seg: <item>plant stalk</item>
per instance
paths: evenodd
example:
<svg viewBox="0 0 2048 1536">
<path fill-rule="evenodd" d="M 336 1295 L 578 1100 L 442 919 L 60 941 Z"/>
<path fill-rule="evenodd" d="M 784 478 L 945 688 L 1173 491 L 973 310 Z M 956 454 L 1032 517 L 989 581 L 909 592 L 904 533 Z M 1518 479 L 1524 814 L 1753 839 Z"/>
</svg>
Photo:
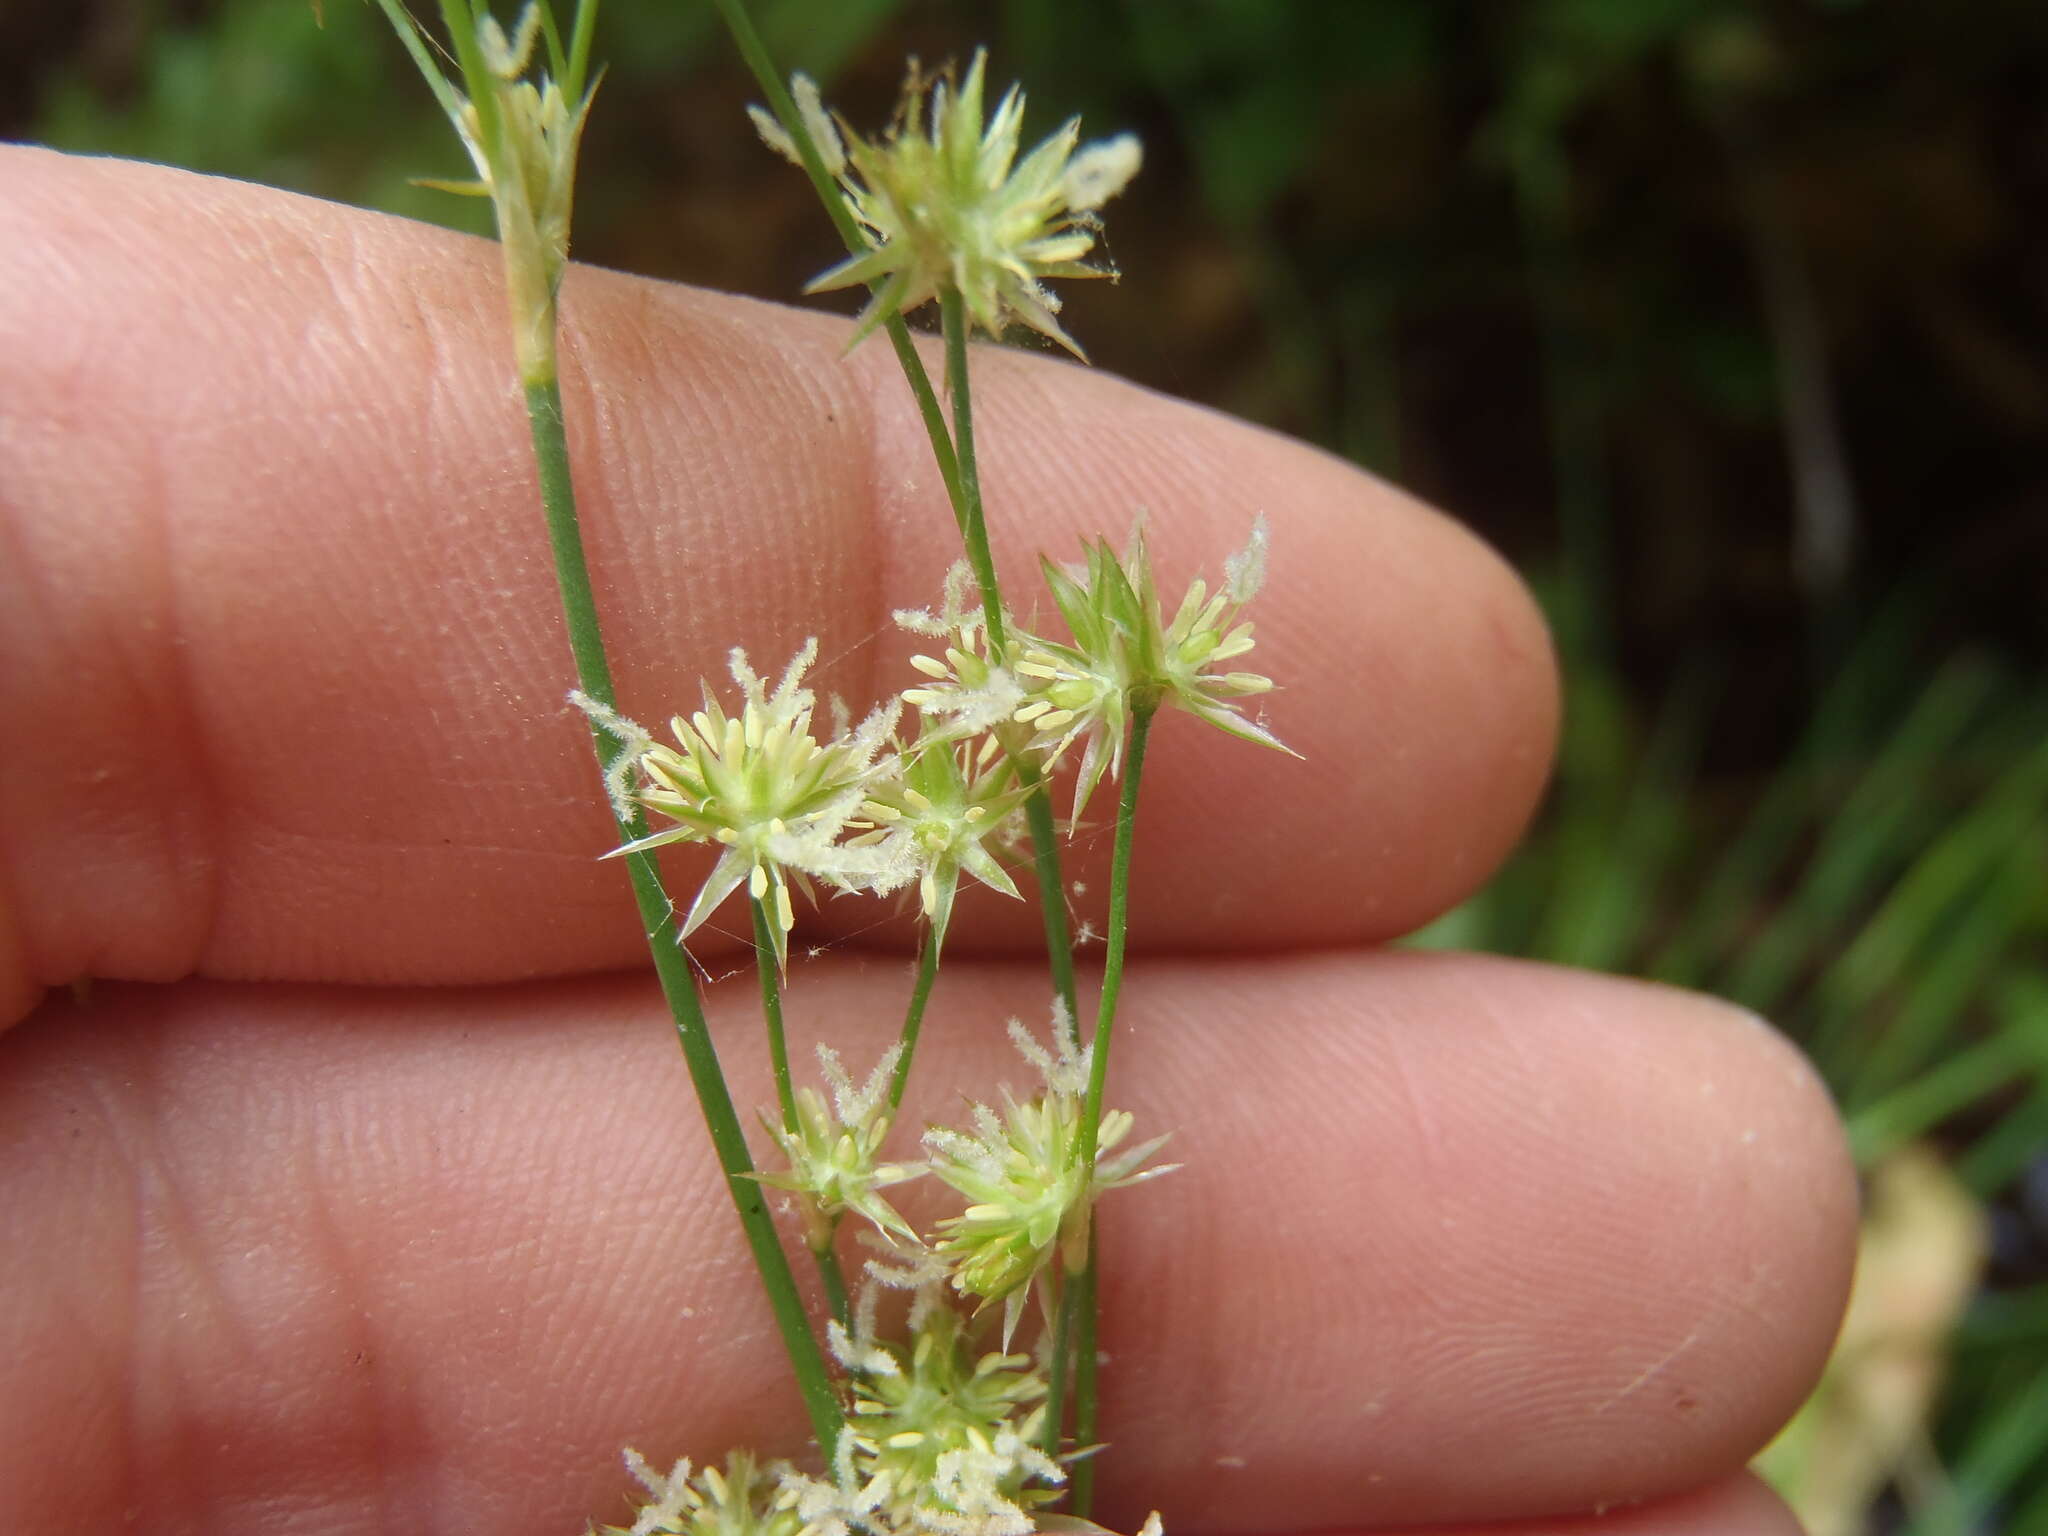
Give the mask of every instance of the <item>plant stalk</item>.
<svg viewBox="0 0 2048 1536">
<path fill-rule="evenodd" d="M 1074 1438 L 1076 1448 L 1084 1451 L 1096 1445 L 1099 1416 L 1098 1377 L 1098 1292 L 1099 1270 L 1096 1235 L 1091 1225 L 1087 1265 L 1071 1288 L 1077 1295 L 1078 1326 L 1075 1347 L 1074 1375 L 1076 1404 Z M 1096 1457 L 1091 1453 L 1075 1464 L 1069 1486 L 1069 1512 L 1080 1519 L 1090 1518 Z"/>
<path fill-rule="evenodd" d="M 750 894 L 749 903 L 752 917 L 760 995 L 778 1101 L 785 1131 L 796 1134 L 799 1122 L 786 1043 L 778 980 L 779 969 L 770 919 L 762 900 Z"/>
<path fill-rule="evenodd" d="M 738 50 L 767 99 L 769 109 L 798 151 L 801 164 L 846 249 L 852 254 L 868 249 L 868 243 L 839 192 L 790 95 L 788 88 L 753 25 L 743 0 L 715 0 Z M 939 400 L 901 314 L 891 314 L 883 324 L 914 396 L 958 519 L 957 471 Z"/>
<path fill-rule="evenodd" d="M 673 925 L 673 906 L 664 890 L 652 855 L 642 850 L 623 857 L 661 989 L 668 1005 L 706 1126 L 818 1440 L 829 1461 L 843 1422 L 844 1410 L 806 1316 L 800 1292 L 753 1169 L 744 1134 L 704 1017 L 693 975 Z M 558 384 L 552 376 L 525 389 L 535 455 L 565 622 L 582 692 L 609 708 L 616 708 L 615 690 L 602 639 L 577 517 Z M 623 745 L 593 722 L 592 739 L 601 770 Z M 644 819 L 637 813 L 615 820 L 622 844 L 645 835 Z"/>
<path fill-rule="evenodd" d="M 1075 1414 L 1077 1443 L 1085 1445 L 1081 1433 L 1093 1434 L 1097 1410 L 1094 1357 L 1097 1247 L 1093 1223 L 1092 1186 L 1113 1028 L 1121 986 L 1128 922 L 1128 885 L 1137 805 L 1150 729 L 1157 704 L 1134 702 L 1114 842 L 1105 960 L 1096 1024 L 1090 1043 L 1090 1076 L 1077 1136 L 1076 1161 L 1091 1179 L 1091 1194 L 1082 1219 L 1089 1222 L 1086 1263 L 1066 1277 L 1070 1291 L 1076 1293 L 1077 1327 L 1082 1349 L 1075 1375 Z M 1048 1394 L 1048 1416 L 1057 1422 L 1063 1417 L 1064 1403 Z"/>
<path fill-rule="evenodd" d="M 825 1247 L 811 1249 L 831 1315 L 844 1329 L 853 1326 L 849 1296 L 843 1272 L 834 1245 L 829 1241 Z"/>
<path fill-rule="evenodd" d="M 951 402 L 952 439 L 959 492 L 955 512 L 982 598 L 984 619 L 991 656 L 1000 659 L 1006 654 L 1007 642 L 1001 597 L 987 535 L 975 450 L 964 302 L 957 288 L 949 286 L 940 292 L 941 320 L 946 362 L 945 375 Z"/>
<path fill-rule="evenodd" d="M 1039 1448 L 1049 1457 L 1057 1458 L 1062 1448 L 1064 1413 L 1078 1304 L 1082 1288 L 1079 1275 L 1062 1275 L 1055 1312 L 1053 1336 L 1047 1374 L 1046 1416 Z"/>
<path fill-rule="evenodd" d="M 939 960 L 939 946 L 934 933 L 928 927 L 922 935 L 917 976 L 906 1012 L 899 1040 L 899 1052 L 890 1087 L 889 1110 L 892 1121 L 900 1107 L 920 1033 L 922 1020 L 935 981 Z"/>
<path fill-rule="evenodd" d="M 1034 869 L 1049 966 L 1056 992 L 1066 1009 L 1068 1018 L 1079 1021 L 1073 950 L 1067 922 L 1064 887 L 1053 808 L 1040 767 L 1021 758 L 1013 758 L 1020 780 L 1030 787 L 1025 806 L 1033 847 Z"/>
</svg>

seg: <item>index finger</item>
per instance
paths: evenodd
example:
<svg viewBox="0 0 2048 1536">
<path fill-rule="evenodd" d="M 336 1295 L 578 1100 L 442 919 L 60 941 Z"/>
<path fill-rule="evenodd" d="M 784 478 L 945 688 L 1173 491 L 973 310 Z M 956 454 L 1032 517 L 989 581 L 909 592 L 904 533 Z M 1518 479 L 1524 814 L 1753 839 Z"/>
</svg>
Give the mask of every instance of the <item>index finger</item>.
<svg viewBox="0 0 2048 1536">
<path fill-rule="evenodd" d="M 42 987 L 82 976 L 484 981 L 632 964 L 643 945 L 618 873 L 594 862 L 611 841 L 581 724 L 561 703 L 571 678 L 503 330 L 495 253 L 482 242 L 284 194 L 152 168 L 6 148 L 0 205 L 0 512 L 13 553 L 0 577 L 0 699 L 15 730 L 0 773 L 0 836 L 19 897 L 0 923 L 0 997 L 16 1017 Z M 998 557 L 1024 609 L 1037 551 L 1069 558 L 1083 536 L 1120 533 L 1143 506 L 1169 588 L 1233 550 L 1260 511 L 1275 531 L 1255 664 L 1282 682 L 1269 718 L 1306 761 L 1291 765 L 1173 720 L 1148 775 L 1147 824 L 1190 829 L 1141 839 L 1134 943 L 1173 948 L 1382 939 L 1422 921 L 1478 884 L 1519 831 L 1546 772 L 1555 711 L 1549 650 L 1531 604 L 1502 564 L 1452 523 L 1338 461 L 1253 428 L 1048 359 L 983 348 L 975 354 L 984 472 Z M 565 385 L 587 540 L 627 712 L 663 720 L 738 643 L 769 667 L 814 633 L 832 664 L 819 679 L 859 704 L 906 682 L 890 610 L 929 603 L 954 550 L 943 494 L 892 359 L 876 346 L 843 357 L 844 321 L 580 268 L 565 284 Z M 998 945 L 1035 928 L 1021 903 L 965 907 L 952 943 Z M 1072 873 L 1099 890 L 1086 846 Z"/>
</svg>

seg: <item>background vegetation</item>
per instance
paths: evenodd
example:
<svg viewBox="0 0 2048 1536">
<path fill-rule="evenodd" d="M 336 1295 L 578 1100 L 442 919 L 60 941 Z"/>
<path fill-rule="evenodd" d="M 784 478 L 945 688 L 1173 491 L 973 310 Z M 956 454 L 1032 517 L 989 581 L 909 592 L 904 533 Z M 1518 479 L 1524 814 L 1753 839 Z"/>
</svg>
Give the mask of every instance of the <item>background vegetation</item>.
<svg viewBox="0 0 2048 1536">
<path fill-rule="evenodd" d="M 1837 1530 L 2048 1532 L 2048 687 L 2048 246 L 2048 9 L 2027 0 L 1174 0 L 759 0 L 777 57 L 820 76 L 858 121 L 887 114 L 906 51 L 941 60 L 989 43 L 997 77 L 1030 81 L 1039 129 L 1072 112 L 1144 135 L 1149 165 L 1112 224 L 1114 257 L 1136 280 L 1114 294 L 1073 290 L 1070 317 L 1100 366 L 1319 441 L 1455 510 L 1539 577 L 1564 649 L 1572 705 L 1561 775 L 1539 833 L 1498 883 L 1420 938 L 1649 974 L 1735 996 L 1787 1025 L 1828 1073 L 1875 1180 L 1924 1143 L 1964 1220 L 1908 1218 L 1900 1252 L 1954 1261 L 1958 1310 L 1897 1313 L 1860 1347 L 1952 1356 L 1939 1398 L 1887 1404 L 1845 1358 L 1826 1405 L 1777 1463 L 1788 1485 L 1822 1501 L 1842 1457 L 1870 1463 L 1810 1517 Z M 0 15 L 0 134 L 168 161 L 459 224 L 488 210 L 409 187 L 407 177 L 465 172 L 377 15 L 355 0 L 268 0 L 90 0 Z M 597 53 L 611 63 L 588 143 L 577 252 L 602 264 L 783 298 L 834 255 L 805 187 L 762 154 L 738 114 L 752 93 L 704 3 L 606 0 Z"/>
</svg>

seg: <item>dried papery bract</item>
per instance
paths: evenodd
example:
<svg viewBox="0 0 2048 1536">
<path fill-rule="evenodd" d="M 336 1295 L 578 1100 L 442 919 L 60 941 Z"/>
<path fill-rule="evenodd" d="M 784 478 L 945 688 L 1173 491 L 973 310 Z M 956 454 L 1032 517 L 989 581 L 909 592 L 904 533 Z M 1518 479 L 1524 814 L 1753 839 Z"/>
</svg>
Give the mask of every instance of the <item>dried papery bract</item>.
<svg viewBox="0 0 2048 1536">
<path fill-rule="evenodd" d="M 515 349 L 522 382 L 531 387 L 555 377 L 555 300 L 567 263 L 578 149 L 596 82 L 586 83 L 589 38 L 597 0 L 580 2 L 568 50 L 563 50 L 546 0 L 530 0 L 509 37 L 493 16 L 452 0 L 442 4 L 461 73 L 462 89 L 444 75 L 418 25 L 398 0 L 379 0 L 463 143 L 478 176 L 474 182 L 421 181 L 426 185 L 463 195 L 488 196 L 494 205 L 507 283 Z M 530 77 L 543 36 L 554 72 Z"/>
</svg>

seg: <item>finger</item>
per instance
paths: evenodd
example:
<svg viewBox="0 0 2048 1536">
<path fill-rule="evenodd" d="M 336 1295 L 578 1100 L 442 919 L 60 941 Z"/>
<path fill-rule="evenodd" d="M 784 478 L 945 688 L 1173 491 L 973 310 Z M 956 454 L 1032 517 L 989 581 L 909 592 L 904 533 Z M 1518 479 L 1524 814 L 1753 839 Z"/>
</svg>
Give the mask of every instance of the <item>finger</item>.
<svg viewBox="0 0 2048 1536">
<path fill-rule="evenodd" d="M 1628 1509 L 1597 1509 L 1589 1513 L 1500 1524 L 1446 1527 L 1438 1523 L 1410 1531 L 1403 1536 L 1804 1536 L 1803 1527 L 1776 1495 L 1750 1475 L 1742 1474 L 1678 1497 Z"/>
<path fill-rule="evenodd" d="M 1305 962 L 1159 962 L 1132 991 L 1111 1092 L 1184 1168 L 1103 1204 L 1105 1517 L 1128 1530 L 1152 1503 L 1193 1531 L 1266 1532 L 1558 1515 L 1673 1496 L 1735 1473 L 1793 1408 L 1818 1372 L 1847 1283 L 1854 1183 L 1827 1100 L 1795 1053 L 1745 1015 L 1668 990 L 1477 958 L 1379 955 Z M 0 1488 L 27 1490 L 12 1530 L 105 1520 L 146 1492 L 217 1536 L 302 1484 L 338 1527 L 403 1504 L 416 1522 L 518 1534 L 623 1512 L 622 1444 L 653 1457 L 801 1454 L 803 1423 L 666 1034 L 639 983 L 577 982 L 524 990 L 374 995 L 358 991 L 206 989 L 116 993 L 81 1019 L 44 1017 L 0 1048 L 0 1197 L 18 1235 L 0 1254 L 0 1343 L 25 1422 L 0 1441 Z M 943 977 L 905 1120 L 959 1116 L 957 1089 L 1027 1076 L 995 1026 L 1038 982 L 1005 966 L 953 967 Z M 883 1030 L 845 1037 L 899 986 L 897 961 L 801 967 L 788 1004 L 798 1056 L 822 1021 L 856 1072 L 881 1051 Z M 716 1026 L 735 1082 L 764 1082 L 744 986 L 715 991 Z"/>
<path fill-rule="evenodd" d="M 0 998 L 19 1013 L 39 987 L 79 976 L 497 980 L 635 963 L 641 944 L 619 872 L 594 860 L 615 839 L 597 798 L 586 733 L 562 702 L 572 681 L 503 328 L 494 250 L 444 232 L 234 183 L 17 148 L 0 150 L 0 509 L 11 548 L 0 574 L 0 704 L 15 725 L 0 773 L 0 839 L 16 897 L 0 923 Z M 1162 728 L 1145 816 L 1200 832 L 1148 839 L 1142 857 L 1143 941 L 1167 948 L 1385 937 L 1425 919 L 1479 882 L 1522 825 L 1547 765 L 1554 704 L 1548 648 L 1527 597 L 1496 559 L 1454 525 L 1339 462 L 1252 428 L 1041 357 L 976 352 L 984 470 L 999 556 L 1025 610 L 1041 548 L 1066 559 L 1146 506 L 1168 593 L 1237 547 L 1258 512 L 1272 518 L 1275 546 L 1253 662 L 1282 681 L 1271 724 L 1307 758 L 1298 765 L 1174 718 Z M 588 542 L 626 709 L 655 723 L 686 707 L 736 643 L 773 669 L 809 634 L 821 636 L 825 685 L 862 704 L 912 681 L 889 612 L 932 602 L 957 540 L 893 360 L 879 344 L 843 357 L 844 321 L 578 268 L 565 284 L 568 412 Z M 1023 903 L 991 902 L 963 912 L 954 942 L 963 947 L 1036 931 Z M 1100 895 L 1097 854 L 1085 849 L 1073 876 Z M 821 932 L 870 922 L 832 911 Z"/>
</svg>

